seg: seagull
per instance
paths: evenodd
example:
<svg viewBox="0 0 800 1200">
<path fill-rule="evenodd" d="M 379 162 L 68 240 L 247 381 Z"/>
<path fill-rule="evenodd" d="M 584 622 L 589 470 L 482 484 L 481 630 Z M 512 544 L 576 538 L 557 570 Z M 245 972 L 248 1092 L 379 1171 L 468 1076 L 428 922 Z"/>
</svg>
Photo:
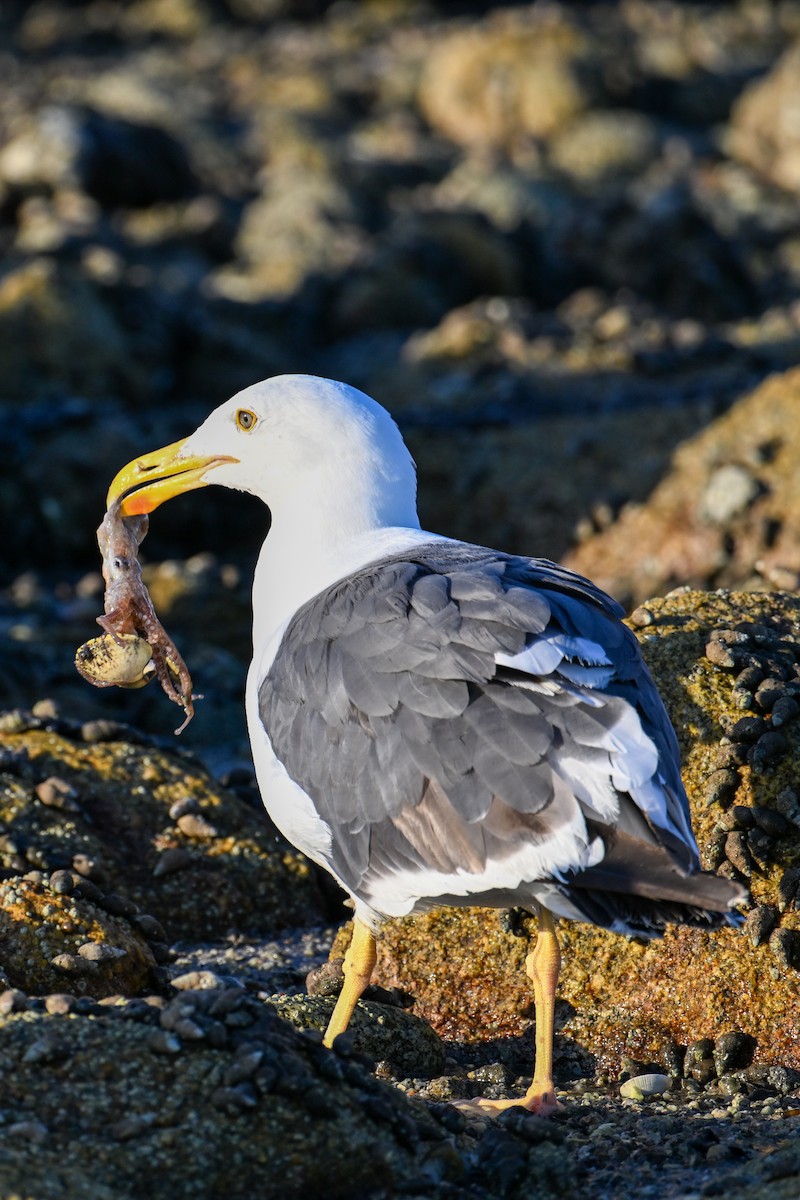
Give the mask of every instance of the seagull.
<svg viewBox="0 0 800 1200">
<path fill-rule="evenodd" d="M 289 841 L 330 873 L 354 901 L 353 937 L 344 962 L 344 982 L 323 1039 L 329 1047 L 344 1030 L 373 972 L 381 922 L 443 905 L 526 909 L 538 917 L 538 938 L 525 963 L 535 1000 L 535 1070 L 528 1092 L 514 1100 L 474 1102 L 490 1115 L 513 1104 L 545 1116 L 558 1106 L 553 1079 L 554 1004 L 561 960 L 555 918 L 588 922 L 623 934 L 653 938 L 671 921 L 710 929 L 742 922 L 734 907 L 746 898 L 738 885 L 701 870 L 673 727 L 618 605 L 589 581 L 548 560 L 498 551 L 424 531 L 417 515 L 415 465 L 394 420 L 377 402 L 351 385 L 294 373 L 256 383 L 221 405 L 187 438 L 133 460 L 116 475 L 108 494 L 126 516 L 149 513 L 171 497 L 212 483 L 257 495 L 269 508 L 271 523 L 256 566 L 253 590 L 253 657 L 246 684 L 246 714 L 258 784 L 270 817 Z"/>
</svg>

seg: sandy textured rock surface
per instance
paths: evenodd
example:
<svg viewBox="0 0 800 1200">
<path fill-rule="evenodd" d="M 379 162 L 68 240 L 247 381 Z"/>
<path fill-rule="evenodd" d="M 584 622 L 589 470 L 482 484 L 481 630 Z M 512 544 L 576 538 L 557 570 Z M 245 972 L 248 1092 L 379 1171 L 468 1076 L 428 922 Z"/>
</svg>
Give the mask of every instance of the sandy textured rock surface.
<svg viewBox="0 0 800 1200">
<path fill-rule="evenodd" d="M 796 467 L 800 450 L 800 370 L 794 369 L 772 377 L 676 450 L 670 467 L 645 503 L 627 506 L 612 527 L 588 540 L 568 557 L 569 566 L 590 577 L 614 595 L 635 602 L 679 584 L 707 587 L 746 583 L 794 588 L 800 576 L 800 549 Z"/>
</svg>

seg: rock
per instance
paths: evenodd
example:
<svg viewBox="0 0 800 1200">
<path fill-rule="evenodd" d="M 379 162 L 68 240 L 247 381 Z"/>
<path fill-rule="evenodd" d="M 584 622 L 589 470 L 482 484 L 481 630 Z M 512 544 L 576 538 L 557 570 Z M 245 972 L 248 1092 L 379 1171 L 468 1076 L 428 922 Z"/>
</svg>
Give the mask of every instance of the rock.
<svg viewBox="0 0 800 1200">
<path fill-rule="evenodd" d="M 617 109 L 604 111 L 595 109 L 577 116 L 552 138 L 549 147 L 549 157 L 551 164 L 583 186 L 596 186 L 604 181 L 613 182 L 618 188 L 621 177 L 634 174 L 645 167 L 657 153 L 659 140 L 657 128 L 652 120 L 640 112 Z"/>
<path fill-rule="evenodd" d="M 33 188 L 44 184 L 52 188 L 76 187 L 86 192 L 105 207 L 144 206 L 185 197 L 195 190 L 196 182 L 183 146 L 163 128 L 124 119 L 85 108 L 50 106 L 43 110 L 8 142 L 0 153 L 0 177 L 18 188 Z"/>
<path fill-rule="evenodd" d="M 350 267 L 362 245 L 363 236 L 358 228 L 357 209 L 343 174 L 330 152 L 321 142 L 315 142 L 301 126 L 288 122 L 281 127 L 280 138 L 273 141 L 261 195 L 247 205 L 234 246 L 243 266 L 225 268 L 215 273 L 215 290 L 230 299 L 288 299 L 307 282 Z"/>
<path fill-rule="evenodd" d="M 134 384 L 139 372 L 129 359 L 126 338 L 109 306 L 103 301 L 96 288 L 73 268 L 60 265 L 51 257 L 34 257 L 5 272 L 0 280 L 0 350 L 4 364 L 3 394 L 5 399 L 23 400 L 27 404 L 54 387 L 73 389 L 81 395 L 104 396 L 118 387 Z"/>
<path fill-rule="evenodd" d="M 721 1077 L 728 1072 L 745 1068 L 751 1064 L 756 1045 L 756 1039 L 739 1031 L 731 1031 L 721 1035 L 716 1040 L 713 1052 L 713 1057 L 717 1075 Z"/>
<path fill-rule="evenodd" d="M 125 919 L 109 915 L 87 900 L 53 891 L 45 884 L 14 877 L 0 884 L 0 938 L 3 944 L 3 967 L 12 986 L 30 993 L 58 992 L 66 988 L 77 994 L 99 998 L 121 992 L 136 993 L 154 982 L 155 961 L 146 941 Z"/>
<path fill-rule="evenodd" d="M 447 1195 L 463 1169 L 458 1157 L 427 1163 L 427 1147 L 443 1137 L 437 1122 L 395 1090 L 373 1078 L 364 1068 L 301 1036 L 257 1001 L 249 1000 L 245 1011 L 250 1023 L 241 1035 L 232 1030 L 223 1046 L 214 1049 L 203 1040 L 180 1043 L 171 1055 L 153 1053 L 151 1025 L 139 1019 L 121 1020 L 110 1012 L 91 1017 L 26 1014 L 0 1020 L 0 1054 L 15 1067 L 3 1094 L 18 1130 L 4 1149 L 3 1180 L 9 1194 L 35 1194 L 63 1200 L 80 1192 L 98 1200 L 131 1200 L 145 1192 L 156 1200 L 188 1200 L 213 1189 L 235 1200 L 258 1194 L 266 1200 L 328 1194 L 378 1194 L 390 1171 L 393 1187 L 420 1189 L 434 1200 Z M 53 1035 L 59 1041 L 60 1057 L 30 1060 L 31 1048 Z M 124 1099 L 109 1120 L 108 1087 Z M 237 1050 L 244 1037 L 250 1048 L 243 1056 Z M 74 1103 L 62 1105 L 65 1085 Z M 35 1122 L 45 1133 L 20 1128 Z M 562 1151 L 555 1156 L 570 1173 Z"/>
<path fill-rule="evenodd" d="M 370 1001 L 361 1001 L 353 1016 L 347 1032 L 352 1038 L 356 1051 L 376 1060 L 389 1060 L 400 1074 L 418 1077 L 431 1077 L 441 1073 L 445 1059 L 445 1049 L 441 1040 L 427 1022 L 402 1009 L 387 1006 Z M 298 1029 L 316 1029 L 324 1033 L 336 1000 L 319 996 L 292 996 L 288 997 L 272 997 L 270 1002 L 282 1018 L 289 1021 Z"/>
<path fill-rule="evenodd" d="M 745 511 L 759 493 L 759 484 L 750 471 L 737 464 L 728 464 L 715 470 L 709 479 L 700 502 L 700 516 L 713 524 L 723 526 Z"/>
<path fill-rule="evenodd" d="M 797 113 L 800 106 L 800 41 L 788 48 L 772 69 L 747 87 L 733 109 L 726 143 L 731 153 L 781 187 L 796 193 L 800 192 L 800 132 L 797 125 Z"/>
<path fill-rule="evenodd" d="M 0 862 L 10 863 L 19 852 L 10 846 L 24 843 L 26 864 L 53 870 L 67 866 L 79 854 L 95 860 L 91 884 L 81 883 L 77 889 L 95 886 L 96 903 L 136 920 L 137 906 L 146 907 L 170 938 L 220 938 L 230 929 L 272 932 L 316 919 L 320 911 L 315 882 L 308 865 L 297 852 L 276 845 L 267 817 L 218 786 L 197 763 L 154 749 L 115 740 L 86 744 L 52 732 L 34 731 L 15 735 L 0 735 L 0 745 L 27 749 L 31 772 L 57 775 L 81 797 L 81 812 L 69 813 L 35 802 L 24 785 L 7 776 L 0 779 L 0 817 L 6 825 L 6 845 L 0 838 Z M 170 823 L 169 810 L 181 798 L 193 798 L 199 809 L 194 820 L 204 820 L 203 833 L 182 833 Z M 148 932 L 158 942 L 163 932 L 157 923 Z M 72 903 L 67 895 L 58 903 Z M 91 939 L 84 935 L 76 945 Z"/>
<path fill-rule="evenodd" d="M 522 136 L 547 138 L 585 107 L 590 96 L 577 65 L 584 47 L 581 36 L 561 13 L 529 13 L 506 10 L 492 15 L 466 29 L 458 30 L 434 45 L 426 60 L 419 91 L 419 103 L 425 117 L 438 131 L 459 144 L 474 145 L 513 146 Z"/>
<path fill-rule="evenodd" d="M 768 563 L 800 564 L 794 531 L 800 518 L 794 481 L 796 460 L 800 452 L 800 370 L 794 369 L 769 379 L 697 435 L 684 443 L 674 455 L 672 466 L 644 505 L 628 505 L 614 526 L 593 536 L 568 556 L 569 565 L 587 575 L 616 596 L 640 600 L 651 594 L 663 593 L 677 582 L 698 586 L 728 586 L 735 581 L 759 580 L 758 572 L 768 572 Z M 629 551 L 632 545 L 640 548 L 633 562 Z"/>
</svg>

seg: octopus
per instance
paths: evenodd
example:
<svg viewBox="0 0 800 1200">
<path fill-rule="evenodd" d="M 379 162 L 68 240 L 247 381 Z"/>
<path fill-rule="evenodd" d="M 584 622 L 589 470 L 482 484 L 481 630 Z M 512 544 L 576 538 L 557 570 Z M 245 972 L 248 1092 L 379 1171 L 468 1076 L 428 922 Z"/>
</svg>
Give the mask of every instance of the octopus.
<svg viewBox="0 0 800 1200">
<path fill-rule="evenodd" d="M 102 571 L 105 582 L 104 613 L 96 619 L 105 633 L 83 644 L 76 653 L 75 664 L 80 674 L 95 686 L 142 687 L 155 675 L 169 699 L 183 709 L 186 718 L 175 733 L 180 735 L 194 716 L 193 701 L 202 698 L 193 693 L 192 679 L 180 652 L 159 621 L 143 579 L 138 554 L 139 548 L 147 533 L 149 522 L 147 515 L 122 516 L 121 501 L 117 500 L 108 509 L 97 531 L 97 539 L 102 558 Z"/>
</svg>

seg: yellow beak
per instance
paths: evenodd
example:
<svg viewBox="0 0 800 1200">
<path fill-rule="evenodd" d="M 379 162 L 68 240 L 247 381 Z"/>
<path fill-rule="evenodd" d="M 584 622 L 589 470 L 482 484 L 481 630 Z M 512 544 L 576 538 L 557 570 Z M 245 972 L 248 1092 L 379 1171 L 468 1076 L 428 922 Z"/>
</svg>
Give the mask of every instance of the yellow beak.
<svg viewBox="0 0 800 1200">
<path fill-rule="evenodd" d="M 133 460 L 116 475 L 109 488 L 107 506 L 122 498 L 120 511 L 124 517 L 149 513 L 167 500 L 181 493 L 199 488 L 207 485 L 206 472 L 226 462 L 239 462 L 235 457 L 221 455 L 180 457 L 180 451 L 187 439 L 183 439 L 172 444 Z"/>
</svg>

